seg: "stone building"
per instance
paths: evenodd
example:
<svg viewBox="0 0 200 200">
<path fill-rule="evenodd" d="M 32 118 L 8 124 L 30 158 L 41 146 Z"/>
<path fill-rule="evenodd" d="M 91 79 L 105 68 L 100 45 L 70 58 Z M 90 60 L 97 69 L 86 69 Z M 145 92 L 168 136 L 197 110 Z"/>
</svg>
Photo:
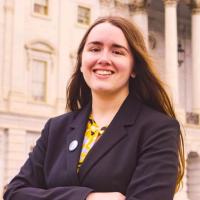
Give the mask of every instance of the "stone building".
<svg viewBox="0 0 200 200">
<path fill-rule="evenodd" d="M 116 14 L 127 17 L 135 22 L 142 31 L 149 49 L 156 62 L 157 69 L 164 81 L 168 84 L 176 110 L 185 131 L 186 167 L 183 188 L 175 197 L 176 200 L 200 200 L 200 121 L 199 117 L 200 109 L 200 0 L 58 0 L 0 0 L 0 7 L 0 199 L 3 192 L 3 188 L 18 170 L 35 144 L 35 140 L 39 137 L 42 128 L 49 117 L 65 112 L 65 90 L 67 82 L 73 70 L 77 46 L 87 27 L 99 16 Z"/>
</svg>

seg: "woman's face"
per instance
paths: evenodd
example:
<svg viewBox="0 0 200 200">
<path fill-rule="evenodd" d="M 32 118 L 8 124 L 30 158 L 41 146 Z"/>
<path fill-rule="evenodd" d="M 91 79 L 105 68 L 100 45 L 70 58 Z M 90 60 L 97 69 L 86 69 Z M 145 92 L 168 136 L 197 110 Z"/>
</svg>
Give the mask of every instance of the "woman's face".
<svg viewBox="0 0 200 200">
<path fill-rule="evenodd" d="M 97 25 L 92 29 L 87 38 L 82 54 L 82 62 L 81 71 L 87 84 L 90 88 L 93 94 L 95 93 L 104 95 L 117 94 L 127 95 L 129 91 L 129 79 L 133 71 L 133 63 L 134 63 L 128 43 L 121 29 L 109 23 L 105 22 Z"/>
</svg>

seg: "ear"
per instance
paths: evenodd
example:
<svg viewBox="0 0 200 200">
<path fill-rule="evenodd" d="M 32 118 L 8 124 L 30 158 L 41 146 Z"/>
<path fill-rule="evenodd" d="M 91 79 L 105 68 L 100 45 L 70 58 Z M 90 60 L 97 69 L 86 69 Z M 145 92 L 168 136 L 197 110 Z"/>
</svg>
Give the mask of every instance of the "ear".
<svg viewBox="0 0 200 200">
<path fill-rule="evenodd" d="M 131 78 L 135 78 L 136 76 L 134 72 L 131 73 Z"/>
<path fill-rule="evenodd" d="M 82 71 L 83 73 L 82 69 L 82 65 L 80 68 L 81 73 Z"/>
<path fill-rule="evenodd" d="M 132 56 L 133 60 L 132 58 L 132 67 L 133 65 L 132 71 L 130 76 L 132 76 L 130 77 L 134 79 L 136 76 L 135 71 L 134 73 L 135 63 L 134 56 Z"/>
</svg>

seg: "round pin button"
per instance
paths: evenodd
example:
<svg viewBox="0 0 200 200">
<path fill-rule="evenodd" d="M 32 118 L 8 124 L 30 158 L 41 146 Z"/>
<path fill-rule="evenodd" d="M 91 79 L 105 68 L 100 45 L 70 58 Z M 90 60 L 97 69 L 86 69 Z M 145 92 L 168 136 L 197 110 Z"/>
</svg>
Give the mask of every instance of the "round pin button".
<svg viewBox="0 0 200 200">
<path fill-rule="evenodd" d="M 78 144 L 78 141 L 76 140 L 74 140 L 70 143 L 69 147 L 69 151 L 73 151 L 77 148 Z"/>
</svg>

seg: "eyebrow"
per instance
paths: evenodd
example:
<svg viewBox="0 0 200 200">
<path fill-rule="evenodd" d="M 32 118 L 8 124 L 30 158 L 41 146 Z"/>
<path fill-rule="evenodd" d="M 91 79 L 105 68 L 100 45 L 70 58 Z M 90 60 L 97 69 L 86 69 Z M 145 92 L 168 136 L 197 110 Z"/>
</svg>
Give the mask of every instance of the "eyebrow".
<svg viewBox="0 0 200 200">
<path fill-rule="evenodd" d="M 123 49 L 129 53 L 130 53 L 129 49 L 128 49 L 122 45 L 114 43 L 113 45 L 112 43 L 112 47 L 118 48 L 122 48 Z M 90 42 L 86 45 L 92 45 L 90 44 L 97 45 L 103 45 L 103 43 L 98 41 L 93 41 L 91 42 Z"/>
</svg>

